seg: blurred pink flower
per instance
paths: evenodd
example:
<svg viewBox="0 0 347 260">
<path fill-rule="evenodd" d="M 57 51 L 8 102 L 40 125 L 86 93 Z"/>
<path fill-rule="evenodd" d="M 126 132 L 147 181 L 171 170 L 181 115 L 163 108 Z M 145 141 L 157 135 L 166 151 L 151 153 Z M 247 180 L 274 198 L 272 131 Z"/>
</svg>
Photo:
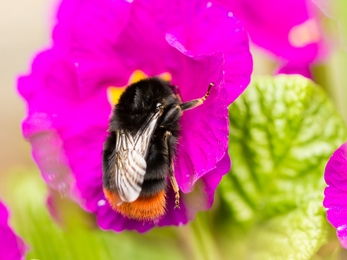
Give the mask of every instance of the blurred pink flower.
<svg viewBox="0 0 347 260">
<path fill-rule="evenodd" d="M 230 16 L 228 10 L 218 5 L 210 5 L 202 1 L 141 1 L 107 0 L 103 1 L 91 0 L 67 0 L 62 2 L 58 14 L 58 23 L 53 32 L 54 45 L 51 49 L 38 55 L 33 62 L 31 74 L 20 78 L 18 84 L 19 91 L 28 103 L 28 114 L 23 123 L 23 135 L 32 144 L 34 158 L 46 182 L 60 191 L 66 191 L 69 185 L 73 185 L 74 194 L 84 208 L 96 214 L 98 223 L 102 228 L 115 230 L 132 229 L 143 232 L 155 226 L 180 225 L 193 218 L 197 210 L 208 209 L 212 205 L 215 190 L 222 177 L 230 168 L 230 160 L 227 152 L 228 138 L 228 105 L 236 99 L 248 85 L 252 68 L 252 60 L 249 50 L 247 33 L 237 19 Z M 173 84 L 178 86 L 184 101 L 202 97 L 205 93 L 210 82 L 214 82 L 215 86 L 206 102 L 198 108 L 185 112 L 181 120 L 181 136 L 179 140 L 178 153 L 175 163 L 175 175 L 181 191 L 185 194 L 191 193 L 199 180 L 203 192 L 198 200 L 185 195 L 180 209 L 174 209 L 174 193 L 169 189 L 165 215 L 157 223 L 129 220 L 111 209 L 104 196 L 102 186 L 102 149 L 106 136 L 111 107 L 107 99 L 107 93 L 111 86 L 126 86 L 134 72 L 140 70 L 150 76 L 169 73 Z M 68 178 L 72 174 L 74 179 Z"/>
<path fill-rule="evenodd" d="M 243 21 L 252 41 L 257 45 L 269 52 L 279 60 L 280 65 L 279 73 L 296 74 L 301 74 L 310 78 L 310 66 L 318 56 L 320 51 L 323 54 L 321 34 L 317 19 L 311 1 L 303 0 L 265 0 L 261 1 L 245 0 L 216 0 L 231 9 L 233 14 Z"/>
<path fill-rule="evenodd" d="M 325 196 L 323 204 L 327 211 L 327 217 L 329 221 L 337 230 L 337 235 L 343 247 L 347 249 L 347 143 L 345 143 L 336 150 L 329 160 L 326 166 L 325 173 L 325 180 L 327 184 L 325 191 Z"/>
<path fill-rule="evenodd" d="M 9 217 L 8 212 L 4 205 L 3 205 L 0 200 L 0 259 L 9 260 L 15 260 L 24 259 L 27 248 L 23 240 L 15 234 L 11 228 L 8 224 L 8 219 Z"/>
</svg>

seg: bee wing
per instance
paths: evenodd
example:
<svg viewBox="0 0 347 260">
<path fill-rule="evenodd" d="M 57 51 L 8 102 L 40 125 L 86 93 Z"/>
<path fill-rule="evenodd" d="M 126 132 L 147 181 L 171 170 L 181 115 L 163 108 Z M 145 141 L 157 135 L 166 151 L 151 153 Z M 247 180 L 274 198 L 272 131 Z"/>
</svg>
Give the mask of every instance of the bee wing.
<svg viewBox="0 0 347 260">
<path fill-rule="evenodd" d="M 161 113 L 158 111 L 157 113 L 153 114 L 134 136 L 129 131 L 121 129 L 117 130 L 116 140 L 115 169 L 115 182 L 116 190 L 123 202 L 133 202 L 138 198 L 141 192 L 147 165 L 145 160 L 151 138 L 156 127 L 156 123 Z"/>
<path fill-rule="evenodd" d="M 135 148 L 135 150 L 139 152 L 143 157 L 146 157 L 148 152 L 149 144 L 156 126 L 157 121 L 161 113 L 161 111 L 156 112 L 158 113 L 153 114 L 134 136 Z"/>
<path fill-rule="evenodd" d="M 137 199 L 141 191 L 141 188 L 146 170 L 146 162 L 139 152 L 135 151 L 135 144 L 133 136 L 127 131 L 123 130 L 117 130 L 117 136 L 115 160 L 115 187 L 118 194 L 120 198 L 123 202 L 131 202 Z"/>
</svg>

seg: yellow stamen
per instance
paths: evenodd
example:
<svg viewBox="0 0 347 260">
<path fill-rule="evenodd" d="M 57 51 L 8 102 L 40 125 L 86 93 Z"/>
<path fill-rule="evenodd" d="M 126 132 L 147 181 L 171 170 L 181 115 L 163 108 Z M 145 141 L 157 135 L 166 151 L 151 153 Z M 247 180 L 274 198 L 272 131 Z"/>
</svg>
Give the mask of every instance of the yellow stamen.
<svg viewBox="0 0 347 260">
<path fill-rule="evenodd" d="M 116 105 L 118 102 L 120 97 L 126 88 L 127 87 L 115 87 L 111 86 L 107 88 L 107 97 L 108 101 L 111 105 L 112 106 Z"/>
<path fill-rule="evenodd" d="M 109 102 L 112 107 L 118 103 L 120 97 L 127 87 L 125 86 L 118 87 L 114 86 L 109 86 L 107 89 L 107 98 Z M 127 86 L 149 77 L 149 76 L 142 71 L 140 70 L 135 70 L 130 76 Z M 172 78 L 170 73 L 166 72 L 162 73 L 157 76 L 159 77 L 166 81 L 171 81 Z"/>
<path fill-rule="evenodd" d="M 172 77 L 170 73 L 166 72 L 159 74 L 158 77 L 166 81 L 171 81 L 172 79 Z"/>
<path fill-rule="evenodd" d="M 143 72 L 144 71 L 139 70 L 135 70 L 131 75 L 128 82 L 128 85 L 135 83 L 143 79 L 148 78 L 148 75 Z"/>
</svg>

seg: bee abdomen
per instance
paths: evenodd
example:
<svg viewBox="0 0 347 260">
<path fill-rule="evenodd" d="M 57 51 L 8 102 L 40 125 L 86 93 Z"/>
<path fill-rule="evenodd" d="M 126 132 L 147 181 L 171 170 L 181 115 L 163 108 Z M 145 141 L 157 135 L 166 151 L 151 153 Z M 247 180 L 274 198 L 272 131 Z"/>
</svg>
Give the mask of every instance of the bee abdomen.
<svg viewBox="0 0 347 260">
<path fill-rule="evenodd" d="M 142 185 L 142 189 L 140 195 L 140 197 L 148 197 L 157 194 L 162 191 L 165 191 L 167 185 L 167 181 L 165 177 L 164 178 L 152 179 L 145 180 Z"/>
<path fill-rule="evenodd" d="M 152 196 L 146 197 L 139 197 L 135 202 L 129 203 L 123 203 L 119 206 L 115 206 L 114 209 L 121 214 L 126 217 L 140 221 L 152 221 L 157 220 L 162 217 L 165 213 L 166 201 L 166 194 L 164 190 Z"/>
</svg>

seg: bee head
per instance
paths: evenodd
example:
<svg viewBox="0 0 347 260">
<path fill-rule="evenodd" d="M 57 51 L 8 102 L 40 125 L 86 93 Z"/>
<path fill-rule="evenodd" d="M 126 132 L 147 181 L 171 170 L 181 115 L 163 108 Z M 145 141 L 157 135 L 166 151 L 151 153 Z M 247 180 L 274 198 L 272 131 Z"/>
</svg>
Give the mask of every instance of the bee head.
<svg viewBox="0 0 347 260">
<path fill-rule="evenodd" d="M 169 82 L 153 77 L 150 78 L 144 79 L 128 86 L 121 96 L 115 110 L 115 121 L 119 122 L 120 126 L 130 128 L 135 131 L 141 127 L 151 115 L 161 109 L 160 116 L 164 115 L 172 106 L 178 104 L 179 102 Z"/>
</svg>

